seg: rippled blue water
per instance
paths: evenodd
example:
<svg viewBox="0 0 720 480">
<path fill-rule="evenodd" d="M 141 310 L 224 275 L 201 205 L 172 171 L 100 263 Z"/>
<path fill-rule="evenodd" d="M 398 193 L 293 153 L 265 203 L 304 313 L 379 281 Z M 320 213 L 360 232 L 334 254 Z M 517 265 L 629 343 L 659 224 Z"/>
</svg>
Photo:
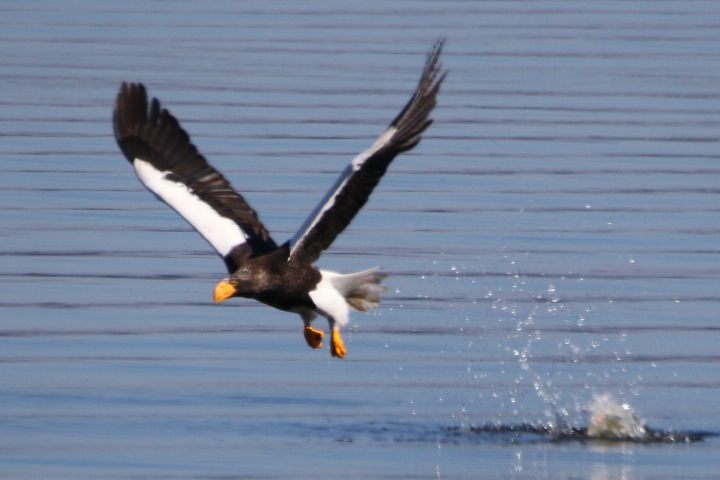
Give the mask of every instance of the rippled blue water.
<svg viewBox="0 0 720 480">
<path fill-rule="evenodd" d="M 714 478 L 720 452 L 719 309 L 720 262 L 720 135 L 720 4 L 700 1 L 364 2 L 355 6 L 328 2 L 79 2 L 46 2 L 0 3 L 0 307 L 0 476 L 11 478 L 581 478 L 586 479 Z M 197 234 L 141 187 L 114 143 L 109 119 L 120 81 L 142 81 L 183 123 L 200 149 L 247 198 L 280 242 L 292 234 L 350 158 L 373 142 L 411 94 L 429 48 L 440 37 L 448 38 L 443 62 L 450 70 L 429 132 L 418 148 L 397 160 L 362 213 L 319 263 L 326 269 L 353 271 L 381 265 L 390 275 L 383 305 L 371 315 L 355 314 L 346 335 L 349 356 L 341 361 L 305 347 L 298 317 L 240 300 L 214 306 L 210 294 L 224 267 Z M 702 442 L 657 444 L 554 441 L 552 436 L 507 431 L 517 425 L 586 427 L 592 396 L 606 392 L 631 406 L 653 429 L 706 434 Z"/>
</svg>

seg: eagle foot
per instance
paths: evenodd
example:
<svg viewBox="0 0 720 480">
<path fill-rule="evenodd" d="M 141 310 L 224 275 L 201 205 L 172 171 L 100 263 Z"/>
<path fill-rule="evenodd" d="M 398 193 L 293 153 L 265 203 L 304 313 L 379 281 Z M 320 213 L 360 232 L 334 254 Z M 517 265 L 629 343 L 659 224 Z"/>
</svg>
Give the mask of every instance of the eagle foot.
<svg viewBox="0 0 720 480">
<path fill-rule="evenodd" d="M 346 353 L 346 349 L 345 349 L 343 341 L 338 330 L 333 330 L 331 340 L 331 353 L 333 357 L 344 358 Z"/>
<path fill-rule="evenodd" d="M 306 324 L 304 331 L 304 336 L 307 343 L 311 348 L 316 349 L 322 347 L 322 341 L 324 334 L 322 331 L 316 330 Z"/>
</svg>

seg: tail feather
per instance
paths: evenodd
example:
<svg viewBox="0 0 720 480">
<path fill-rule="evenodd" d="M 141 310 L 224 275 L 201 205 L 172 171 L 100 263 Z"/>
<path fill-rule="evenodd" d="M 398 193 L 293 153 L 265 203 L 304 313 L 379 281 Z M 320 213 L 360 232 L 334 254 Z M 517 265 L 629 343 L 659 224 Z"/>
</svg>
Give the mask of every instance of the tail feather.
<svg viewBox="0 0 720 480">
<path fill-rule="evenodd" d="M 369 308 L 377 308 L 381 300 L 380 294 L 387 291 L 387 287 L 380 282 L 388 276 L 380 272 L 380 267 L 350 274 L 336 274 L 329 278 L 336 290 L 343 295 L 348 305 L 354 310 L 363 312 L 367 312 Z"/>
</svg>

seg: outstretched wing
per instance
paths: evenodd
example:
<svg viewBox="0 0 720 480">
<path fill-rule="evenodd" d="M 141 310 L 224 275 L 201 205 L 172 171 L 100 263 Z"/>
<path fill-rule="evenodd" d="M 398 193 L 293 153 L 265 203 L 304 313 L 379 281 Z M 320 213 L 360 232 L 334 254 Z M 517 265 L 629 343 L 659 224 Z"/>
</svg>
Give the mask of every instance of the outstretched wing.
<svg viewBox="0 0 720 480">
<path fill-rule="evenodd" d="M 140 181 L 154 194 L 174 209 L 200 233 L 225 260 L 230 271 L 234 266 L 229 256 L 234 248 L 247 243 L 254 253 L 261 253 L 275 249 L 276 245 L 254 211 L 219 172 L 211 166 L 190 141 L 188 134 L 180 127 L 179 122 L 165 109 L 161 109 L 158 99 L 152 99 L 149 109 L 145 87 L 141 84 L 123 83 L 116 101 L 113 117 L 114 133 L 120 149 L 134 167 Z"/>
<path fill-rule="evenodd" d="M 440 40 L 429 54 L 417 89 L 409 102 L 388 128 L 370 148 L 360 154 L 348 165 L 332 187 L 290 241 L 290 262 L 306 262 L 311 263 L 317 260 L 321 254 L 349 224 L 366 202 L 393 159 L 399 154 L 415 147 L 420 142 L 420 136 L 432 122 L 429 116 L 436 103 L 436 97 L 442 82 L 447 72 L 442 73 L 439 59 L 443 44 Z"/>
</svg>

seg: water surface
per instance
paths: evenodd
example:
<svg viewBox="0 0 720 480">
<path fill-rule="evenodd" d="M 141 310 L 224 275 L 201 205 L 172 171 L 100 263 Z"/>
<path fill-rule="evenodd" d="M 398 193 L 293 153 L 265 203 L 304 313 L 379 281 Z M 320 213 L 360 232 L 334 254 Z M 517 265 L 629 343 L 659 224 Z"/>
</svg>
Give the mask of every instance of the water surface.
<svg viewBox="0 0 720 480">
<path fill-rule="evenodd" d="M 720 7 L 713 2 L 473 2 L 371 1 L 355 6 L 319 1 L 251 5 L 241 2 L 74 2 L 65 6 L 43 1 L 0 5 L 0 190 L 0 476 L 30 478 L 589 478 L 711 478 L 716 475 L 720 426 L 719 225 Z M 293 234 L 348 160 L 373 142 L 411 94 L 428 50 L 441 37 L 448 38 L 443 60 L 450 70 L 430 129 L 418 149 L 398 158 L 364 210 L 319 262 L 323 268 L 349 272 L 381 265 L 390 275 L 382 307 L 371 315 L 354 314 L 345 336 L 349 354 L 342 362 L 304 345 L 299 318 L 239 299 L 215 307 L 210 295 L 224 268 L 200 236 L 141 187 L 114 142 L 109 118 L 120 81 L 142 81 L 183 123 L 202 152 L 245 195 L 279 242 Z M 654 430 L 686 433 L 701 441 L 663 443 L 563 441 L 542 433 L 557 427 L 587 428 L 592 399 L 607 392 L 628 405 Z"/>
</svg>

